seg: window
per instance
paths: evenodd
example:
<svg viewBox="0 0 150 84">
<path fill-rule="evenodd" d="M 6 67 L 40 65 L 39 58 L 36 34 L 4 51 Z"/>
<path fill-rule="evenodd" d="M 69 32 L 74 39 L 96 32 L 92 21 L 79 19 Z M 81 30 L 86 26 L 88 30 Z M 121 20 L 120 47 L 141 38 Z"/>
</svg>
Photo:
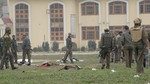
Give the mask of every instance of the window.
<svg viewBox="0 0 150 84">
<path fill-rule="evenodd" d="M 92 2 L 87 2 L 82 4 L 81 5 L 81 11 L 82 15 L 98 15 L 98 3 Z"/>
<path fill-rule="evenodd" d="M 110 32 L 116 35 L 121 31 L 123 31 L 123 27 L 125 26 L 109 26 Z"/>
<path fill-rule="evenodd" d="M 17 41 L 22 41 L 22 36 L 23 34 L 27 34 L 28 36 L 29 32 L 29 27 L 28 23 L 29 25 L 29 20 L 28 15 L 29 17 L 28 12 L 28 5 L 24 4 L 20 3 L 22 4 L 17 4 L 15 7 L 15 12 L 16 10 L 15 14 L 16 18 L 15 17 L 15 22 L 16 36 Z"/>
<path fill-rule="evenodd" d="M 144 27 L 145 31 L 150 32 L 150 25 L 141 25 Z"/>
<path fill-rule="evenodd" d="M 97 26 L 85 26 L 83 27 L 82 28 L 82 40 L 98 40 L 99 38 L 99 27 Z"/>
<path fill-rule="evenodd" d="M 150 13 L 150 0 L 144 0 L 139 3 L 139 8 L 140 6 L 139 10 L 141 14 L 148 13 Z"/>
<path fill-rule="evenodd" d="M 124 2 L 119 1 L 115 1 L 110 3 L 109 4 L 109 14 L 126 14 L 126 3 Z"/>
<path fill-rule="evenodd" d="M 51 12 L 50 13 L 50 22 L 51 20 L 50 24 L 51 22 L 50 28 L 51 32 L 50 30 L 51 35 L 50 33 L 51 36 L 50 37 L 51 41 L 56 41 L 54 40 L 62 41 L 64 37 L 63 36 L 64 32 L 63 29 L 64 31 L 63 20 L 64 16 L 63 18 L 63 11 L 64 13 L 63 9 L 63 5 L 58 3 L 54 3 L 56 4 L 52 4 L 50 7 Z"/>
</svg>

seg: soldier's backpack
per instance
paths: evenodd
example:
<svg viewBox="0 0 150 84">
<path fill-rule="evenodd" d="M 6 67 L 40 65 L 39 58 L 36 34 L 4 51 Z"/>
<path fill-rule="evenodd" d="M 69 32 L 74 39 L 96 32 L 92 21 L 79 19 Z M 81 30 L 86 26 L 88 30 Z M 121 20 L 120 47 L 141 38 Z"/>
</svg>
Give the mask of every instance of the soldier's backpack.
<svg viewBox="0 0 150 84">
<path fill-rule="evenodd" d="M 142 38 L 142 34 L 143 28 L 141 27 L 137 27 L 139 28 L 131 28 L 130 32 L 131 36 L 133 42 L 137 42 L 141 40 Z"/>
<path fill-rule="evenodd" d="M 103 35 L 103 47 L 110 48 L 112 47 L 112 35 L 109 33 L 107 33 Z"/>
</svg>

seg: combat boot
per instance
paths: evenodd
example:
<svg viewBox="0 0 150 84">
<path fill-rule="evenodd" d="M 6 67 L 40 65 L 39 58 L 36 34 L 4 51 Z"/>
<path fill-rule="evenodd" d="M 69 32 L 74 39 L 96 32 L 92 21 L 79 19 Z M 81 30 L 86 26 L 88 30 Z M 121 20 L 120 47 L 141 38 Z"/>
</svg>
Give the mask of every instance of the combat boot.
<svg viewBox="0 0 150 84">
<path fill-rule="evenodd" d="M 70 60 L 72 64 L 73 63 L 74 63 L 72 59 Z"/>
<path fill-rule="evenodd" d="M 63 63 L 66 63 L 65 59 L 64 61 L 63 59 Z"/>
<path fill-rule="evenodd" d="M 31 64 L 32 63 L 28 63 L 27 66 L 30 66 Z"/>
<path fill-rule="evenodd" d="M 104 63 L 101 68 L 102 69 L 104 69 L 105 65 Z"/>
<path fill-rule="evenodd" d="M 106 69 L 110 69 L 110 67 L 108 66 L 106 66 Z"/>
<path fill-rule="evenodd" d="M 18 69 L 18 67 L 13 67 L 12 70 Z"/>
</svg>

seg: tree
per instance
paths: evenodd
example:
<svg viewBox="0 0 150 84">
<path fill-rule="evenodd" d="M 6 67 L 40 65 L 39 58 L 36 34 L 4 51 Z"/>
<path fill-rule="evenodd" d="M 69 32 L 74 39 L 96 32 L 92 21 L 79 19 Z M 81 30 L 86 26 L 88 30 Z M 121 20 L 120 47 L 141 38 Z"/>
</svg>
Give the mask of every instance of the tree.
<svg viewBox="0 0 150 84">
<path fill-rule="evenodd" d="M 49 51 L 49 43 L 47 42 L 43 42 L 42 47 L 44 51 Z"/>
</svg>

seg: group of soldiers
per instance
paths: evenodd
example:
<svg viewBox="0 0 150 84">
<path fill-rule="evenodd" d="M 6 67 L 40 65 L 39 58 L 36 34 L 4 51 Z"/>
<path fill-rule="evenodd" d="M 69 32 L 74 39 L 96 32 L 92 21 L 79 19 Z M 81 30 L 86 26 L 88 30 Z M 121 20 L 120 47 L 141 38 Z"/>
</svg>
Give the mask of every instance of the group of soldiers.
<svg viewBox="0 0 150 84">
<path fill-rule="evenodd" d="M 130 28 L 130 30 L 128 26 L 124 26 L 124 30 L 123 32 L 119 32 L 117 36 L 113 37 L 115 36 L 111 33 L 110 33 L 109 29 L 105 29 L 103 34 L 101 36 L 101 40 L 99 44 L 99 46 L 101 50 L 101 59 L 100 59 L 102 64 L 101 69 L 104 69 L 106 65 L 107 70 L 108 69 L 110 68 L 110 55 L 111 51 L 115 48 L 115 51 L 117 51 L 114 59 L 116 63 L 120 62 L 120 58 L 122 57 L 121 52 L 123 52 L 123 55 L 125 59 L 126 67 L 131 68 L 131 64 L 133 59 L 133 54 L 134 56 L 137 67 L 136 65 L 136 72 L 140 74 L 144 72 L 144 65 L 143 67 L 144 59 L 144 55 L 145 51 L 149 49 L 149 44 L 148 37 L 147 33 L 141 25 L 142 20 L 138 18 L 134 20 L 134 27 Z"/>
<path fill-rule="evenodd" d="M 99 46 L 101 49 L 101 62 L 102 64 L 101 69 L 104 69 L 106 65 L 107 70 L 108 69 L 110 68 L 110 55 L 111 51 L 115 48 L 115 53 L 116 51 L 115 58 L 116 59 L 114 59 L 116 63 L 120 62 L 121 55 L 121 51 L 123 51 L 123 54 L 125 58 L 126 66 L 126 67 L 131 68 L 131 65 L 133 57 L 133 52 L 134 54 L 135 60 L 137 65 L 136 70 L 137 73 L 142 73 L 144 72 L 144 68 L 143 64 L 144 60 L 144 56 L 145 50 L 149 48 L 148 45 L 149 45 L 148 36 L 146 32 L 142 26 L 141 25 L 142 20 L 138 18 L 134 20 L 134 27 L 130 28 L 130 30 L 128 26 L 124 26 L 124 30 L 123 32 L 119 32 L 117 36 L 115 38 L 114 35 L 111 33 L 110 33 L 109 29 L 105 29 L 101 36 L 101 40 L 99 44 Z M 12 69 L 13 70 L 18 68 L 14 66 L 14 63 L 19 64 L 25 64 L 26 60 L 25 62 L 26 54 L 28 58 L 28 62 L 27 65 L 30 66 L 31 64 L 31 46 L 29 38 L 28 39 L 26 35 L 23 35 L 23 44 L 22 42 L 23 57 L 22 62 L 18 63 L 17 52 L 17 44 L 15 39 L 15 35 L 12 36 L 12 40 L 10 36 L 11 32 L 11 31 L 10 27 L 6 27 L 5 32 L 5 33 L 1 39 L 0 44 L 0 55 L 1 57 L 0 70 L 4 70 L 4 64 L 6 68 L 10 68 L 9 67 L 8 65 L 9 61 Z M 66 49 L 67 47 L 66 53 L 62 60 L 65 64 L 66 62 L 68 55 L 71 63 L 74 63 L 72 57 L 72 45 L 71 32 L 70 34 L 69 32 L 68 37 L 66 40 Z"/>
<path fill-rule="evenodd" d="M 28 57 L 28 64 L 26 65 L 31 65 L 31 48 L 30 41 L 25 34 L 24 36 L 23 34 L 23 44 L 22 42 L 23 57 L 22 62 L 18 63 L 17 48 L 17 44 L 16 40 L 15 35 L 12 35 L 12 39 L 10 35 L 11 33 L 11 29 L 10 27 L 6 27 L 5 30 L 5 34 L 3 36 L 0 40 L 0 55 L 1 61 L 0 66 L 0 70 L 3 70 L 4 69 L 4 65 L 7 70 L 9 67 L 9 63 L 10 61 L 11 69 L 13 70 L 18 68 L 14 66 L 14 64 L 18 64 L 21 65 L 25 63 L 25 58 L 27 54 Z"/>
</svg>

